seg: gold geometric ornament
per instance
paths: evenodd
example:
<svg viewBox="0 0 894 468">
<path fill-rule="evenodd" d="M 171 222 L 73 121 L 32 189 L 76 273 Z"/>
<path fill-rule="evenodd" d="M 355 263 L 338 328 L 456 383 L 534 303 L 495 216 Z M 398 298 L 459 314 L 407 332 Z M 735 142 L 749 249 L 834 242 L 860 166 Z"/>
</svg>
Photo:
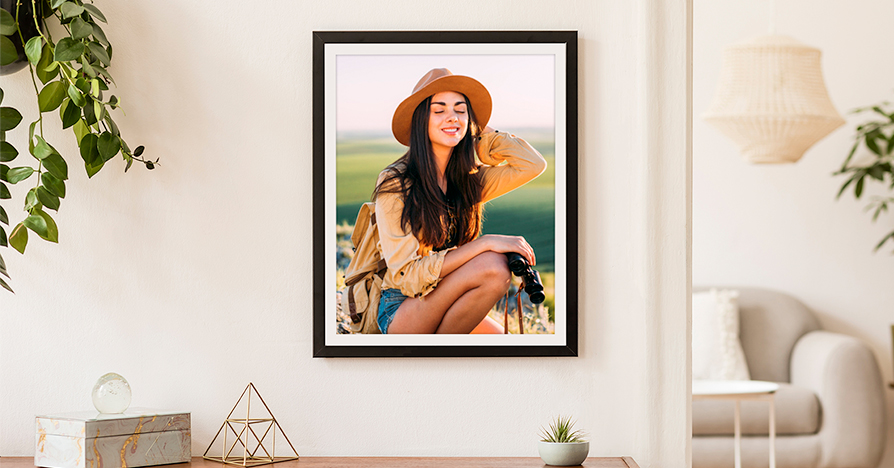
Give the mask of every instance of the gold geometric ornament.
<svg viewBox="0 0 894 468">
<path fill-rule="evenodd" d="M 203 459 L 244 467 L 250 467 L 298 459 L 298 454 L 272 413 L 252 383 L 249 383 L 211 442 L 203 455 Z M 275 457 L 277 429 L 292 450 L 293 456 Z M 219 456 L 210 456 L 209 453 L 223 431 L 222 446 Z M 236 418 L 232 416 L 245 398 L 245 418 Z M 252 416 L 252 398 L 253 394 L 259 399 L 263 409 L 255 404 L 255 416 Z M 266 411 L 266 417 L 256 417 L 260 411 Z M 234 439 L 231 445 L 227 443 L 230 433 Z M 237 450 L 237 444 L 242 448 Z"/>
<path fill-rule="evenodd" d="M 745 159 L 753 163 L 792 163 L 800 159 L 806 150 L 845 122 L 833 105 L 825 85 L 820 64 L 821 52 L 788 36 L 770 35 L 731 45 L 724 49 L 719 82 L 714 98 L 703 118 L 736 143 Z"/>
</svg>

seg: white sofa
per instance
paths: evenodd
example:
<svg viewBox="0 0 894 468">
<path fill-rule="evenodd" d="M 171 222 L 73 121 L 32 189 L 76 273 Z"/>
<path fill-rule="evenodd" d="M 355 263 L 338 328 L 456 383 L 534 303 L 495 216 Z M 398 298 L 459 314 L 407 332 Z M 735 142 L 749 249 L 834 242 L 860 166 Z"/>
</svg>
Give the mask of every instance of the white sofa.
<svg viewBox="0 0 894 468">
<path fill-rule="evenodd" d="M 751 288 L 731 288 L 739 290 L 740 337 L 752 379 L 776 382 L 782 385 L 776 395 L 776 459 L 778 468 L 876 468 L 884 452 L 886 433 L 884 388 L 877 362 L 869 348 L 857 338 L 821 330 L 816 316 L 805 305 L 788 295 L 770 290 Z M 697 400 L 692 405 L 692 468 L 734 467 L 733 429 L 734 403 L 730 401 Z M 742 467 L 768 467 L 768 406 L 766 402 L 742 402 Z M 709 288 L 693 288 L 697 292 Z"/>
</svg>

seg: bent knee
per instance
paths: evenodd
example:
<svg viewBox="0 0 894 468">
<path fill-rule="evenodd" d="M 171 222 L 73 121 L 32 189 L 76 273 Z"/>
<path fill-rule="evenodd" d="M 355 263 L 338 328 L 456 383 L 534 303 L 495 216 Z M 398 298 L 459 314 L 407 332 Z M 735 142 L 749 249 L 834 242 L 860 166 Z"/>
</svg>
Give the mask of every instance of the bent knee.
<svg viewBox="0 0 894 468">
<path fill-rule="evenodd" d="M 507 259 L 504 254 L 489 251 L 481 254 L 475 257 L 476 263 L 476 272 L 489 283 L 504 285 L 507 287 L 511 277 Z"/>
</svg>

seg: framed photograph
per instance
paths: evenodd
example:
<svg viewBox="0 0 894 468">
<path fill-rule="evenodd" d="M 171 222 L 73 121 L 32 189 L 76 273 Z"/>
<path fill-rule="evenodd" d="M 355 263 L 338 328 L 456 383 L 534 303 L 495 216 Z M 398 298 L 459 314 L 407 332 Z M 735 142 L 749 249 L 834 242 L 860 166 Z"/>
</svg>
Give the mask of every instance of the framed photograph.
<svg viewBox="0 0 894 468">
<path fill-rule="evenodd" d="M 578 216 L 577 31 L 391 31 L 351 32 L 313 32 L 313 107 L 314 357 L 421 357 L 576 356 L 578 352 Z"/>
</svg>

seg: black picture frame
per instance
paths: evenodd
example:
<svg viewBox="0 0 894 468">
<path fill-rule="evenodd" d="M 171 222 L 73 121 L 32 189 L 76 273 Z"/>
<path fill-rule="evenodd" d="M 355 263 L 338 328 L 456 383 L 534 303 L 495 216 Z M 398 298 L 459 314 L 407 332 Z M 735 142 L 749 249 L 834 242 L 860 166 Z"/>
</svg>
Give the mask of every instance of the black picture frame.
<svg viewBox="0 0 894 468">
<path fill-rule="evenodd" d="M 578 122 L 577 31 L 322 31 L 313 33 L 313 215 L 314 324 L 313 357 L 452 357 L 577 356 L 578 352 Z M 562 310 L 555 306 L 557 328 L 561 317 L 561 334 L 546 335 L 542 344 L 532 336 L 524 342 L 498 342 L 499 338 L 515 335 L 493 335 L 494 343 L 464 343 L 461 335 L 445 335 L 457 339 L 455 345 L 449 337 L 430 344 L 390 342 L 399 339 L 394 335 L 366 335 L 363 343 L 345 342 L 355 335 L 338 335 L 326 322 L 334 322 L 336 276 L 327 262 L 335 263 L 334 240 L 326 241 L 335 228 L 330 228 L 335 210 L 334 141 L 337 133 L 334 102 L 336 69 L 334 58 L 351 54 L 354 48 L 388 56 L 409 56 L 415 53 L 391 52 L 395 48 L 442 51 L 431 56 L 442 56 L 445 45 L 487 56 L 493 50 L 531 50 L 534 56 L 544 50 L 555 51 L 555 86 L 565 98 L 557 98 L 554 107 L 555 133 L 556 170 L 561 169 L 561 181 L 558 171 L 555 180 L 555 220 L 556 244 L 563 244 L 562 258 L 556 253 L 556 281 L 562 280 Z M 405 95 L 409 95 L 412 85 L 423 73 L 413 77 Z M 412 337 L 445 337 L 441 335 L 408 335 Z"/>
</svg>

